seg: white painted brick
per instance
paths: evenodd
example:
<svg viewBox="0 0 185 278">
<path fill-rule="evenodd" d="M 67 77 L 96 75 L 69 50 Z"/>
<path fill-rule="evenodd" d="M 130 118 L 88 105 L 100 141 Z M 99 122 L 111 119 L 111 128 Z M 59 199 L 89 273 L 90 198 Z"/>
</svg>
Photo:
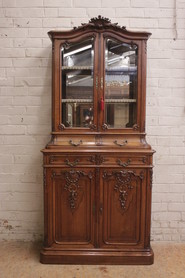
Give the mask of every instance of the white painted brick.
<svg viewBox="0 0 185 278">
<path fill-rule="evenodd" d="M 19 47 L 23 48 L 27 47 L 25 48 L 29 47 L 31 48 L 35 47 L 38 48 L 42 47 L 42 39 L 38 38 L 30 38 L 32 39 L 26 38 L 24 39 L 20 38 L 16 38 L 18 39 L 14 39 L 14 47 Z"/>
<path fill-rule="evenodd" d="M 40 157 L 35 158 L 35 156 L 31 155 L 15 155 L 14 159 L 15 163 L 22 164 L 30 164 L 33 160 L 34 158 L 35 163 L 38 164 L 42 161 Z"/>
<path fill-rule="evenodd" d="M 87 16 L 86 9 L 84 8 L 59 8 L 59 17 L 65 17 L 69 18 L 73 17 L 71 18 L 76 17 L 85 17 Z"/>
<path fill-rule="evenodd" d="M 13 27 L 13 19 L 9 18 L 0 18 L 0 27 L 4 27 L 8 28 L 9 27 Z"/>
<path fill-rule="evenodd" d="M 25 57 L 25 50 L 23 49 L 15 48 L 11 49 L 13 48 L 3 48 L 5 49 L 0 49 L 0 57 L 4 57 L 2 58 L 6 57 L 8 58 L 12 57 L 10 58 L 19 57 Z"/>
<path fill-rule="evenodd" d="M 167 155 L 169 156 L 162 156 L 156 157 L 156 160 L 157 164 L 171 165 L 178 164 L 176 165 L 183 164 L 183 157 L 181 156 L 173 156 Z"/>
<path fill-rule="evenodd" d="M 177 10 L 177 18 L 179 19 L 180 18 L 184 18 L 185 10 L 185 9 L 181 8 L 180 8 L 178 9 Z"/>
<path fill-rule="evenodd" d="M 15 18 L 21 18 L 19 17 L 28 18 L 40 18 L 44 16 L 44 10 L 41 8 L 28 8 L 30 9 L 26 8 L 8 8 L 6 9 L 5 10 L 5 15 L 6 17 Z"/>
<path fill-rule="evenodd" d="M 175 5 L 173 0 L 160 0 L 160 7 L 170 8 L 174 8 L 174 4 Z"/>
<path fill-rule="evenodd" d="M 153 196 L 153 202 L 155 203 L 159 203 L 164 202 L 166 203 L 171 202 L 169 203 L 178 202 L 183 202 L 183 198 L 182 194 L 178 193 L 155 193 L 154 191 Z"/>
<path fill-rule="evenodd" d="M 74 3 L 74 7 L 83 7 L 81 8 L 88 7 L 101 7 L 101 1 L 99 0 L 88 1 L 86 0 L 75 0 L 73 1 Z M 120 2 L 118 3 L 123 2 L 119 0 L 115 0 L 114 3 L 111 4 L 115 5 L 115 2 Z M 106 0 L 106 4 L 105 7 L 108 7 L 109 3 L 110 2 Z M 102 6 L 104 7 L 104 2 L 103 0 Z M 125 3 L 125 4 L 126 5 L 128 3 Z M 127 0 L 128 2 L 129 4 L 129 1 Z M 127 1 L 123 1 L 125 2 Z"/>
<path fill-rule="evenodd" d="M 174 15 L 174 10 L 172 9 L 156 8 L 151 9 L 149 8 L 145 8 L 144 11 L 144 16 L 150 18 L 170 18 L 168 17 L 172 18 Z"/>
<path fill-rule="evenodd" d="M 179 39 L 183 39 L 184 40 L 185 38 L 185 34 L 184 29 L 178 29 L 177 32 L 177 38 Z"/>
<path fill-rule="evenodd" d="M 158 23 L 159 28 L 165 29 L 163 28 L 172 29 L 174 28 L 174 19 L 172 18 L 163 18 L 165 19 L 161 18 L 159 20 L 159 25 Z"/>
<path fill-rule="evenodd" d="M 48 19 L 43 19 L 43 27 L 47 27 L 54 28 L 60 27 L 61 28 L 70 27 L 71 23 L 71 19 L 69 18 L 48 18 L 50 19 L 46 18 Z"/>
<path fill-rule="evenodd" d="M 151 7 L 158 7 L 159 5 L 159 0 L 146 0 L 148 1 L 140 0 L 131 0 L 131 6 L 134 7 L 142 7 L 144 8 L 149 7 L 153 8 Z"/>
<path fill-rule="evenodd" d="M 19 28 L 23 28 L 26 27 L 24 28 L 33 27 L 31 28 L 36 27 L 42 27 L 42 19 L 38 18 L 15 18 L 14 21 L 14 26 Z"/>
<path fill-rule="evenodd" d="M 46 86 L 51 84 L 51 76 L 50 78 L 46 78 L 42 79 L 44 78 L 28 77 L 23 78 L 21 77 L 15 77 L 15 86 L 26 86 L 24 85 L 29 86 Z"/>
<path fill-rule="evenodd" d="M 27 68 L 32 67 L 41 67 L 42 65 L 42 61 L 41 57 L 40 59 L 37 57 L 34 58 L 33 56 L 33 58 L 27 57 L 23 58 L 17 58 L 12 60 L 13 62 L 14 67 L 29 67 Z M 29 53 L 27 49 L 26 51 Z"/>
<path fill-rule="evenodd" d="M 50 131 L 50 125 L 46 125 L 34 126 L 30 126 L 32 125 L 28 126 L 28 134 L 34 135 L 38 134 L 36 135 L 48 135 Z"/>
<path fill-rule="evenodd" d="M 42 28 L 29 28 L 28 31 L 28 36 L 32 38 L 37 38 L 48 37 L 47 33 L 48 29 L 47 31 Z"/>
<path fill-rule="evenodd" d="M 9 164 L 13 163 L 14 159 L 13 161 L 13 156 L 9 154 L 5 155 L 0 155 L 0 164 Z M 1 192 L 1 187 L 0 190 Z"/>
<path fill-rule="evenodd" d="M 16 0 L 3 0 L 2 2 L 2 6 L 5 7 L 16 7 Z"/>
<path fill-rule="evenodd" d="M 172 221 L 177 220 L 181 220 L 181 213 L 177 212 L 162 212 L 160 213 L 156 213 L 153 215 L 154 219 L 155 220 L 160 221 L 164 221 L 168 220 Z"/>
<path fill-rule="evenodd" d="M 125 1 L 119 0 L 113 0 L 115 1 L 107 0 L 102 0 L 102 7 L 106 7 L 104 8 L 109 7 L 129 7 L 130 5 L 130 1 L 128 0 L 123 0 Z M 77 0 L 78 2 L 81 0 Z"/>
<path fill-rule="evenodd" d="M 66 0 L 68 1 L 64 0 L 44 0 L 44 6 L 47 7 L 47 6 L 50 7 L 72 7 L 72 0 Z"/>
<path fill-rule="evenodd" d="M 185 211 L 185 203 L 172 203 L 168 204 L 168 211 L 172 212 L 175 211 L 180 212 Z"/>
<path fill-rule="evenodd" d="M 7 126 L 2 126 L 0 132 L 0 134 L 14 134 L 12 135 L 16 134 L 14 135 L 19 134 L 25 134 L 25 126 L 15 125 L 11 125 Z"/>
<path fill-rule="evenodd" d="M 19 114 L 21 115 L 25 113 L 26 112 L 26 108 L 24 107 L 20 107 L 22 106 L 18 107 L 2 106 L 0 110 L 0 114 L 3 115 L 19 115 Z"/>
<path fill-rule="evenodd" d="M 0 58 L 0 67 L 4 67 L 2 68 L 7 67 L 5 68 L 9 67 L 12 67 L 12 60 L 9 58 Z"/>
<path fill-rule="evenodd" d="M 55 18 L 58 17 L 58 8 L 46 8 L 44 9 L 45 15 L 46 18 L 51 17 Z"/>
<path fill-rule="evenodd" d="M 27 8 L 32 7 L 38 7 L 43 6 L 43 0 L 30 0 L 32 1 L 28 0 L 16 0 L 16 7 L 29 7 Z"/>
<path fill-rule="evenodd" d="M 133 18 L 131 17 L 137 18 L 141 17 L 142 19 L 144 16 L 144 10 L 141 8 L 116 8 L 116 17 L 126 17 Z"/>
<path fill-rule="evenodd" d="M 41 58 L 48 57 L 51 51 L 48 47 L 48 49 L 44 49 L 44 52 L 42 48 L 29 48 L 25 50 L 25 53 L 26 57 Z M 38 60 L 39 63 L 43 61 L 42 60 Z M 26 64 L 26 61 L 25 62 Z"/>
<path fill-rule="evenodd" d="M 13 47 L 13 39 L 11 38 L 8 38 L 4 39 L 0 39 L 0 44 L 2 49 L 4 46 L 4 48 L 9 47 Z"/>
<path fill-rule="evenodd" d="M 147 28 L 145 29 L 153 28 L 157 28 L 158 26 L 158 19 L 144 18 L 146 19 L 140 18 L 130 18 L 130 27 L 133 28 Z M 155 41 L 149 40 L 149 44 L 150 44 Z"/>
</svg>

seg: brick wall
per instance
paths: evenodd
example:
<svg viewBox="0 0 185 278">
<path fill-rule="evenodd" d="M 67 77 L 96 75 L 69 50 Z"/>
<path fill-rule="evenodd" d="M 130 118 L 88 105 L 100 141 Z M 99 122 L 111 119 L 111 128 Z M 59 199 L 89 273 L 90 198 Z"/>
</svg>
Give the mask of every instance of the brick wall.
<svg viewBox="0 0 185 278">
<path fill-rule="evenodd" d="M 152 218 L 152 236 L 154 240 L 185 241 L 185 98 L 185 0 L 101 0 L 4 0 L 0 0 L 0 121 L 1 125 L 0 152 L 0 239 L 19 239 L 28 240 L 41 238 L 43 234 L 42 161 L 40 150 L 49 141 L 51 105 L 51 43 L 46 33 L 51 29 L 67 29 L 87 21 L 91 18 L 100 14 L 131 29 L 146 30 L 152 32 L 152 36 L 148 43 L 147 111 L 146 127 L 149 141 L 157 152 L 154 159 L 155 168 L 154 174 Z"/>
</svg>

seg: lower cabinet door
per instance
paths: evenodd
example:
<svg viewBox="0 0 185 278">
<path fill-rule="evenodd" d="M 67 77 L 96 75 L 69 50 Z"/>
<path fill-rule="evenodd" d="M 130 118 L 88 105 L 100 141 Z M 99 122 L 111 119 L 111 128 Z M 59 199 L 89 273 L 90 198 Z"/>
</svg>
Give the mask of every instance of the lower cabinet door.
<svg viewBox="0 0 185 278">
<path fill-rule="evenodd" d="M 50 219 L 51 224 L 48 224 L 48 233 L 52 235 L 53 239 L 51 243 L 60 245 L 60 247 L 69 249 L 70 248 L 89 248 L 94 246 L 94 217 L 93 213 L 95 198 L 95 184 L 94 169 L 77 169 L 69 168 L 65 169 L 59 168 L 48 169 L 50 171 L 49 178 L 50 179 L 48 193 L 48 203 Z"/>
<path fill-rule="evenodd" d="M 144 244 L 144 228 L 145 224 L 146 192 L 146 174 L 145 170 L 135 169 L 122 169 L 102 169 L 100 175 L 100 201 L 99 224 L 100 222 L 99 231 L 100 238 L 99 245 L 103 248 L 127 249 L 134 248 L 141 248 Z"/>
</svg>

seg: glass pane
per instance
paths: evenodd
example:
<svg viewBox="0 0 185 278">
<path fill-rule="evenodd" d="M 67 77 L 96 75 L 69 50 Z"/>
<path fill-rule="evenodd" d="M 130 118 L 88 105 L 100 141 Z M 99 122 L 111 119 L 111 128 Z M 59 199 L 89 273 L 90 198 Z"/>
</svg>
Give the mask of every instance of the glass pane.
<svg viewBox="0 0 185 278">
<path fill-rule="evenodd" d="M 136 122 L 136 111 L 137 89 L 137 46 L 133 44 L 128 44 L 115 41 L 111 39 L 106 39 L 105 65 L 105 121 L 107 125 L 111 128 L 119 128 L 132 127 Z"/>
<path fill-rule="evenodd" d="M 61 50 L 62 66 L 62 123 L 67 127 L 81 127 L 86 128 L 93 123 L 93 78 L 94 56 L 94 42 L 92 38 L 84 42 L 63 46 Z"/>
</svg>

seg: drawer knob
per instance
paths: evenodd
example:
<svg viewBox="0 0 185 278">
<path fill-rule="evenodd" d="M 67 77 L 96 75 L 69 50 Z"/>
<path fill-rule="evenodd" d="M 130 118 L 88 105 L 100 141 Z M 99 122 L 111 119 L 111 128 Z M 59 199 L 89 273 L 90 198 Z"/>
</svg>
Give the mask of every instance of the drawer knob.
<svg viewBox="0 0 185 278">
<path fill-rule="evenodd" d="M 83 142 L 81 139 L 78 143 L 73 142 L 73 140 L 71 138 L 69 141 L 69 144 L 76 147 L 77 146 L 81 145 Z"/>
<path fill-rule="evenodd" d="M 71 162 L 67 159 L 63 162 L 67 163 L 65 164 L 71 167 L 75 167 L 79 162 L 79 160 L 77 159 L 73 162 Z"/>
<path fill-rule="evenodd" d="M 126 167 L 131 163 L 131 159 L 128 159 L 127 162 L 123 162 L 119 159 L 116 161 L 119 166 Z"/>
<path fill-rule="evenodd" d="M 115 139 L 114 144 L 121 147 L 126 145 L 128 142 L 127 140 L 123 141 L 122 143 L 118 143 L 117 139 L 116 141 Z"/>
</svg>

